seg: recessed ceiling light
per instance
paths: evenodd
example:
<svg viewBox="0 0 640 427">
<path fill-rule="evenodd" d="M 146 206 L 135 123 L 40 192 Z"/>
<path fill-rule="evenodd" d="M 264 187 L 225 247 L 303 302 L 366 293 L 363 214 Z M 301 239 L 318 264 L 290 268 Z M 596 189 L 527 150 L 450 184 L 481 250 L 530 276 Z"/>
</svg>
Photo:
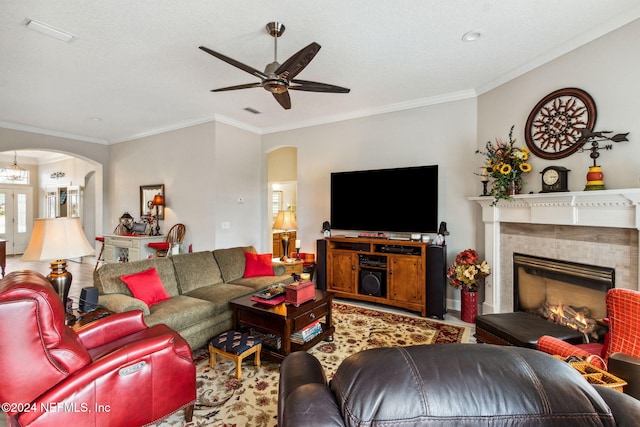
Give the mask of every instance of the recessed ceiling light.
<svg viewBox="0 0 640 427">
<path fill-rule="evenodd" d="M 30 29 L 52 37 L 65 42 L 70 42 L 77 37 L 72 34 L 49 25 L 38 21 L 26 18 L 25 25 Z"/>
<path fill-rule="evenodd" d="M 254 114 L 261 114 L 261 112 L 255 109 L 250 107 L 246 107 L 245 109 L 244 107 L 244 110 Z"/>
<path fill-rule="evenodd" d="M 102 118 L 98 117 L 90 117 L 89 119 L 92 121 L 98 122 L 102 121 Z"/>
<path fill-rule="evenodd" d="M 462 40 L 466 42 L 471 42 L 475 41 L 480 38 L 482 34 L 479 30 L 473 30 L 466 33 L 462 36 Z"/>
</svg>

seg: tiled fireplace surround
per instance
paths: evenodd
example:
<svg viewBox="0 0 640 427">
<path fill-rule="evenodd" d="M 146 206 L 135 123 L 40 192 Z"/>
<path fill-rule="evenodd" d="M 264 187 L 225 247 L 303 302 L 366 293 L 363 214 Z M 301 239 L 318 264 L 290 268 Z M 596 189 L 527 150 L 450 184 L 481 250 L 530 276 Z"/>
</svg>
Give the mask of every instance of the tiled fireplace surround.
<svg viewBox="0 0 640 427">
<path fill-rule="evenodd" d="M 515 195 L 512 201 L 501 201 L 492 207 L 493 198 L 475 197 L 469 198 L 481 205 L 485 236 L 484 254 L 492 269 L 492 274 L 486 278 L 482 313 L 513 312 L 513 252 L 555 259 L 615 268 L 615 287 L 640 290 L 638 267 L 639 263 L 640 197 L 640 188 L 634 189 Z"/>
</svg>

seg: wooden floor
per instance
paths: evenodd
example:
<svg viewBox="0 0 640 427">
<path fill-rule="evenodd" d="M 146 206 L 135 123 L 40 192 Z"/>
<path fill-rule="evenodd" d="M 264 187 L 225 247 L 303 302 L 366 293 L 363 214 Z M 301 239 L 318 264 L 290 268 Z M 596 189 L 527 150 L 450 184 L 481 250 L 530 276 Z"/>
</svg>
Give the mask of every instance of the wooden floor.
<svg viewBox="0 0 640 427">
<path fill-rule="evenodd" d="M 69 294 L 77 303 L 78 298 L 83 287 L 89 287 L 93 286 L 93 272 L 95 265 L 95 257 L 84 257 L 82 263 L 71 261 L 67 261 L 67 269 L 72 275 L 72 282 Z M 30 270 L 38 272 L 46 277 L 51 271 L 49 262 L 26 262 L 20 261 L 20 255 L 14 256 L 7 256 L 5 274 L 14 271 Z"/>
</svg>

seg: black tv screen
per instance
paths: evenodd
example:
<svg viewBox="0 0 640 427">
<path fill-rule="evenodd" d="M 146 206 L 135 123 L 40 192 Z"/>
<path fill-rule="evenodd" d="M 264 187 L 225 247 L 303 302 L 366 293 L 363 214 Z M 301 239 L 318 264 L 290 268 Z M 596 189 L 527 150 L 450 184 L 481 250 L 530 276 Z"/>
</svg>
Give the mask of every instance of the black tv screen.
<svg viewBox="0 0 640 427">
<path fill-rule="evenodd" d="M 332 229 L 343 230 L 354 230 L 369 232 L 436 233 L 438 225 L 438 165 L 343 172 L 335 172 L 331 174 L 331 208 L 330 221 Z"/>
</svg>

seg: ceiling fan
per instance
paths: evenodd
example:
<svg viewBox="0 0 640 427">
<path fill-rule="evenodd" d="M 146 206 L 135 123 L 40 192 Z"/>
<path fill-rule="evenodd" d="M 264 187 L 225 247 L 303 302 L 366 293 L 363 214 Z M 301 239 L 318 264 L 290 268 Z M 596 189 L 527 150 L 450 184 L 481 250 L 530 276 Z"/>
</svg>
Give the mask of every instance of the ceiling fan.
<svg viewBox="0 0 640 427">
<path fill-rule="evenodd" d="M 291 102 L 288 90 L 296 90 L 314 92 L 343 93 L 349 93 L 350 89 L 333 85 L 311 81 L 294 79 L 311 61 L 322 47 L 318 43 L 313 42 L 293 55 L 282 64 L 277 62 L 277 40 L 283 33 L 286 27 L 280 22 L 271 22 L 266 25 L 267 32 L 274 38 L 274 62 L 267 64 L 264 72 L 253 68 L 203 46 L 198 47 L 202 50 L 240 69 L 261 79 L 261 82 L 238 85 L 210 90 L 216 92 L 261 87 L 272 93 L 277 102 L 285 109 L 291 109 Z"/>
</svg>

